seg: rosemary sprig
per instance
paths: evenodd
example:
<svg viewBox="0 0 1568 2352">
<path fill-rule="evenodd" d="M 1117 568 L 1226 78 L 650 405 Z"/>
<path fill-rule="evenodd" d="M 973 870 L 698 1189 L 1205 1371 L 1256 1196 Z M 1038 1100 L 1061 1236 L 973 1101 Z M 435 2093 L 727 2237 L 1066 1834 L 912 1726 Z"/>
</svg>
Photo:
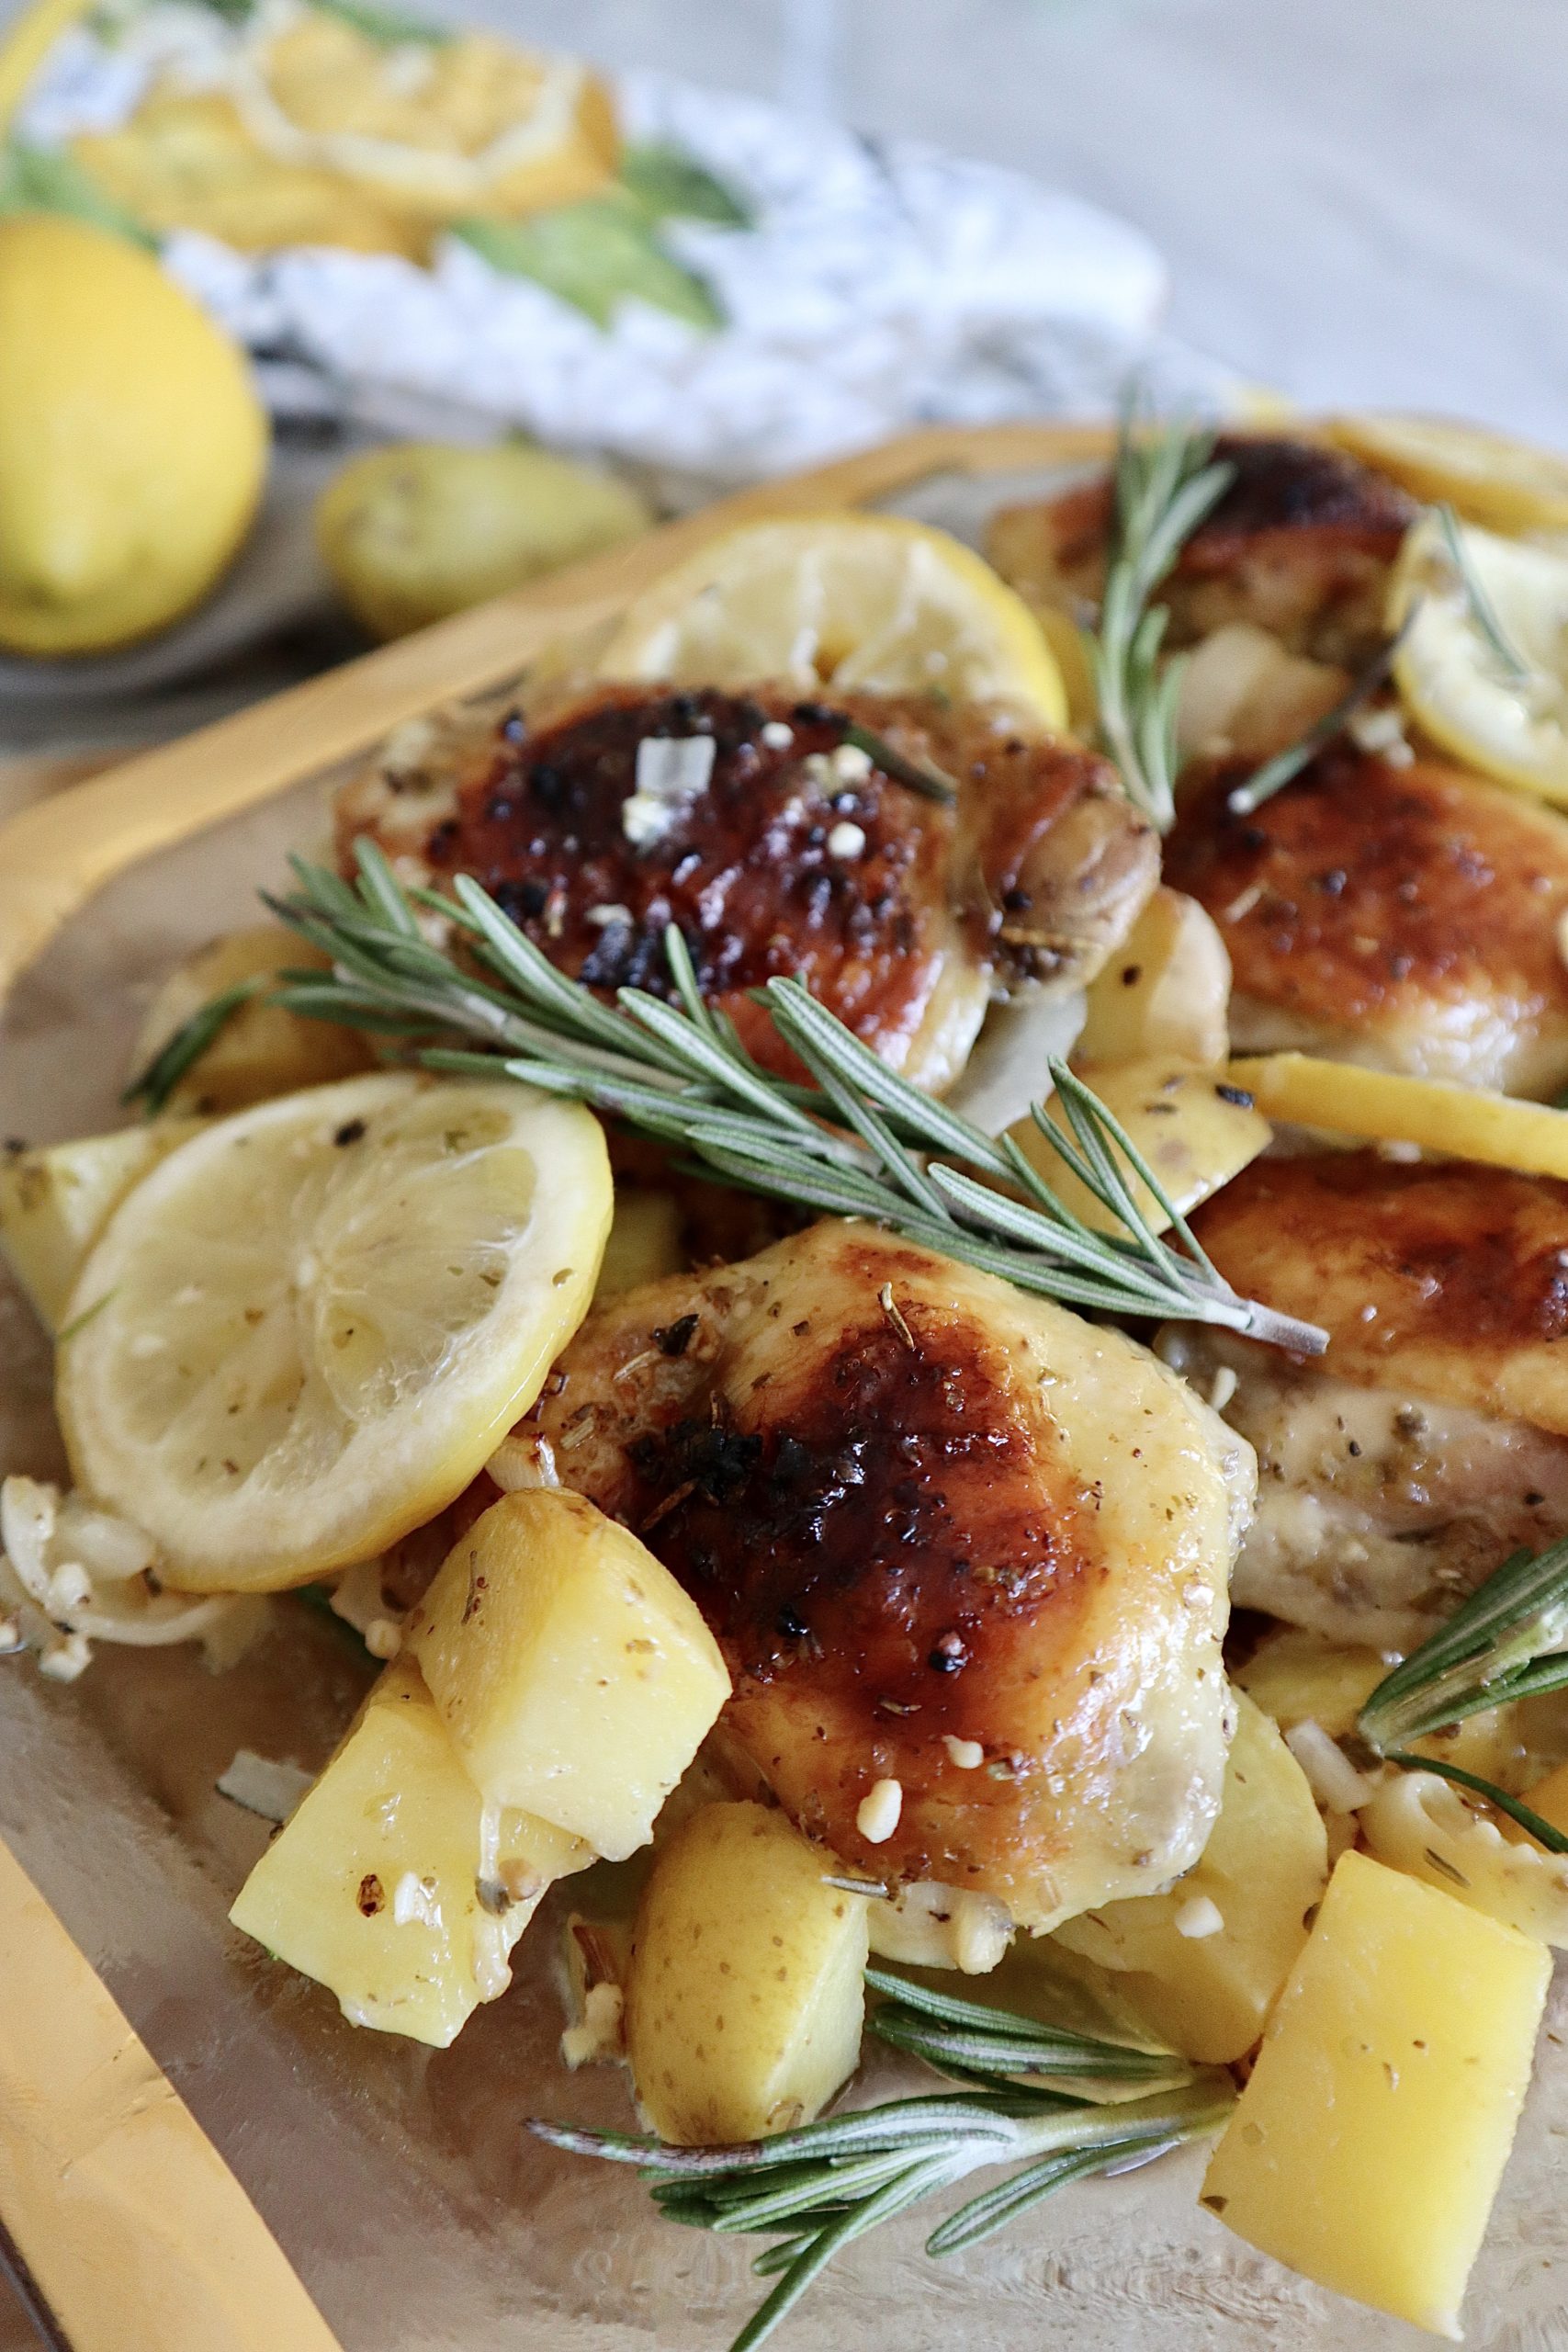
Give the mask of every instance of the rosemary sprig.
<svg viewBox="0 0 1568 2352">
<path fill-rule="evenodd" d="M 1217 1324 L 1305 1354 L 1321 1352 L 1326 1333 L 1237 1295 L 1218 1272 L 1123 1128 L 1064 1062 L 1049 1064 L 1065 1125 L 1033 1113 L 1043 1136 L 1120 1227 L 1113 1236 L 1093 1230 L 1059 1200 L 1012 1139 L 994 1139 L 895 1073 L 794 979 L 773 978 L 757 995 L 776 1032 L 809 1071 L 811 1085 L 792 1084 L 761 1067 L 703 1001 L 684 940 L 672 925 L 664 940 L 678 1003 L 624 988 L 613 1008 L 557 969 L 469 876 L 456 877 L 453 899 L 403 890 L 373 843 L 358 843 L 358 884 L 297 860 L 298 893 L 268 904 L 332 960 L 333 970 L 288 978 L 276 1000 L 304 1014 L 403 1038 L 427 1068 L 496 1075 L 582 1102 L 639 1132 L 680 1148 L 690 1163 L 732 1185 L 828 1213 L 866 1218 L 1040 1295 L 1111 1314 Z M 465 934 L 476 970 L 420 935 L 413 906 L 425 904 Z M 1139 1184 L 1159 1204 L 1177 1244 L 1155 1229 L 1139 1201 Z"/>
<path fill-rule="evenodd" d="M 864 752 L 877 768 L 922 797 L 942 806 L 954 807 L 960 796 L 956 781 L 934 762 L 908 755 L 868 727 L 855 720 L 845 727 L 843 741 L 848 745 Z"/>
<path fill-rule="evenodd" d="M 1229 2115 L 1235 2090 L 1223 2074 L 1200 2075 L 1180 2060 L 1076 2036 L 1023 2017 L 938 1995 L 879 1970 L 867 1970 L 867 1984 L 883 1996 L 872 2030 L 903 2048 L 897 2024 L 928 2027 L 942 2070 L 981 2086 L 959 2094 L 908 2098 L 839 2116 L 741 2146 L 681 2148 L 630 2135 L 585 2132 L 535 2120 L 527 2128 L 558 2149 L 638 2165 L 665 2217 L 721 2233 L 767 2233 L 780 2241 L 755 2258 L 753 2271 L 778 2281 L 738 2337 L 730 2352 L 753 2352 L 773 2331 L 840 2249 L 905 2209 L 993 2165 L 1014 2166 L 1006 2180 L 959 2206 L 926 2239 L 926 2251 L 937 2258 L 987 2238 L 1068 2180 L 1129 2167 L 1220 2128 Z M 1165 2069 L 1168 2089 L 1120 2106 L 1017 2084 L 1016 2056 L 1024 2050 L 1050 2054 L 1039 2072 L 1069 2072 L 1113 2099 L 1122 2092 L 1132 2065 Z M 986 2043 L 996 2044 L 996 2063 L 974 2054 Z"/>
<path fill-rule="evenodd" d="M 1140 2085 L 1145 2092 L 1179 2088 L 1193 2080 L 1193 2067 L 1172 2053 L 1099 2040 L 930 1988 L 873 1966 L 865 1971 L 866 1984 L 883 1997 L 869 2018 L 869 2030 L 886 2043 L 918 2057 L 952 2078 L 966 2082 L 1052 2080 L 1058 2087 L 1084 2084 L 1075 2095 L 1097 2103 L 1108 2097 L 1120 2097 L 1127 2085 Z"/>
<path fill-rule="evenodd" d="M 1377 1685 L 1362 1707 L 1357 1724 L 1362 1736 L 1379 1755 L 1393 1755 L 1410 1741 L 1456 1724 L 1477 1713 L 1508 1702 L 1568 1687 L 1568 1542 L 1567 1536 L 1538 1555 L 1517 1552 L 1473 1592 L 1450 1620 Z M 1413 1758 L 1419 1769 L 1427 1769 L 1429 1758 Z"/>
<path fill-rule="evenodd" d="M 146 1118 L 162 1112 L 177 1085 L 212 1044 L 240 1008 L 269 985 L 269 975 L 257 975 L 235 983 L 204 1003 L 179 1027 L 125 1089 L 120 1099 L 127 1105 L 141 1102 Z"/>
<path fill-rule="evenodd" d="M 1439 503 L 1435 511 L 1447 555 L 1466 597 L 1472 617 L 1506 678 L 1515 684 L 1525 684 L 1533 675 L 1532 666 L 1506 634 L 1465 546 L 1461 528 L 1452 505 Z"/>
<path fill-rule="evenodd" d="M 1413 604 L 1395 635 L 1371 656 L 1337 702 L 1305 731 L 1296 743 L 1273 755 L 1226 797 L 1226 808 L 1235 815 L 1250 815 L 1291 782 L 1342 732 L 1351 718 L 1371 699 L 1391 675 L 1395 661 L 1417 617 L 1419 604 Z"/>
<path fill-rule="evenodd" d="M 1529 1806 L 1483 1777 L 1443 1759 L 1398 1748 L 1385 1750 L 1386 1759 L 1413 1770 L 1430 1771 L 1483 1797 L 1493 1806 L 1509 1816 L 1552 1854 L 1568 1854 L 1568 1838 Z"/>
<path fill-rule="evenodd" d="M 1131 402 L 1124 408 L 1114 477 L 1114 529 L 1099 625 L 1090 648 L 1101 746 L 1117 766 L 1128 795 L 1162 831 L 1175 820 L 1176 720 L 1184 661 L 1158 660 L 1168 613 L 1151 600 L 1190 537 L 1235 479 L 1233 466 L 1210 462 L 1212 435 L 1180 424 L 1152 435 L 1139 434 Z"/>
</svg>

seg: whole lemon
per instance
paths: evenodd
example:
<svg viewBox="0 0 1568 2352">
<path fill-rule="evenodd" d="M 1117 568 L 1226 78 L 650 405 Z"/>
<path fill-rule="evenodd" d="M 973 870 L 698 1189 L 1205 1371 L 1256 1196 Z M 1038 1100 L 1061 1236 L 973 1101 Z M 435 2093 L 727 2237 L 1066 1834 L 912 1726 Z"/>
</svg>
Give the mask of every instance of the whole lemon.
<svg viewBox="0 0 1568 2352">
<path fill-rule="evenodd" d="M 122 645 L 157 631 L 197 601 L 220 576 L 243 540 L 256 510 L 265 469 L 269 429 L 242 354 L 147 253 L 122 238 L 64 217 L 39 214 L 0 219 L 0 644 L 34 655 L 84 653 Z"/>
</svg>

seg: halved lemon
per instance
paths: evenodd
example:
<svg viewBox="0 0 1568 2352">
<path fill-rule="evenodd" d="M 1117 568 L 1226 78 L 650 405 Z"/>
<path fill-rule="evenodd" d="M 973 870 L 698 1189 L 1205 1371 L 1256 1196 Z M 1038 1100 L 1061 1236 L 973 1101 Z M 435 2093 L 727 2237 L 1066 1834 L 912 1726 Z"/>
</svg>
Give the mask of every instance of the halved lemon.
<svg viewBox="0 0 1568 2352">
<path fill-rule="evenodd" d="M 1426 502 L 1450 503 L 1461 516 L 1508 533 L 1568 528 L 1568 458 L 1483 428 L 1450 420 L 1392 413 L 1334 418 L 1326 429 L 1336 442 Z"/>
<path fill-rule="evenodd" d="M 1061 672 L 1028 607 L 972 549 L 940 531 L 902 519 L 846 513 L 744 526 L 701 548 L 632 603 L 600 662 L 604 677 L 734 687 L 779 681 L 803 693 L 860 689 L 895 694 L 943 693 L 955 700 L 995 699 L 1054 730 L 1066 726 L 1067 707 Z"/>
<path fill-rule="evenodd" d="M 1392 582 L 1389 619 L 1401 627 L 1417 598 L 1420 605 L 1395 662 L 1394 681 L 1417 724 L 1443 749 L 1469 766 L 1558 804 L 1568 805 L 1568 556 L 1506 538 L 1472 525 L 1458 526 L 1465 565 L 1505 645 L 1499 649 L 1450 552 L 1439 519 L 1432 515 L 1409 533 Z"/>
<path fill-rule="evenodd" d="M 171 1154 L 123 1201 L 86 1262 L 69 1306 L 57 1376 L 57 1403 L 77 1487 L 141 1525 L 160 1546 L 162 1579 L 186 1590 L 274 1589 L 300 1583 L 373 1555 L 454 1499 L 537 1395 L 550 1364 L 588 1309 L 608 1230 L 613 1195 L 603 1133 L 590 1113 L 504 1081 L 437 1081 L 389 1072 L 288 1095 L 212 1125 Z"/>
</svg>

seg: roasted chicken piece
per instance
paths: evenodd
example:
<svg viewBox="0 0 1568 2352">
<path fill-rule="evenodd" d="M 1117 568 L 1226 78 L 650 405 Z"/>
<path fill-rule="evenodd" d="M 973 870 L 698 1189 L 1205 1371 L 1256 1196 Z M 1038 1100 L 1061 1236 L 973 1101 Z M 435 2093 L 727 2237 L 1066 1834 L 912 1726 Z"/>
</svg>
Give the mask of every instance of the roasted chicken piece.
<svg viewBox="0 0 1568 2352">
<path fill-rule="evenodd" d="M 1040 1929 L 1090 1905 L 1156 1887 L 1197 1858 L 1216 1811 L 1229 1728 L 1221 1654 L 1228 1570 L 1253 1484 L 1250 1452 L 1151 1355 L 1123 1335 L 870 1227 L 828 1220 L 741 1264 L 648 1285 L 595 1311 L 564 1355 L 547 1393 L 504 1448 L 508 1483 L 558 1480 L 630 1524 L 699 1602 L 736 1681 L 718 1730 L 731 1757 L 847 1865 L 880 1882 L 931 1881 L 998 1897 L 1021 1922 Z"/>
<path fill-rule="evenodd" d="M 336 829 L 345 860 L 357 835 L 376 839 L 405 879 L 438 885 L 460 872 L 478 878 L 560 968 L 606 993 L 628 984 L 665 992 L 664 929 L 674 922 L 687 939 L 705 996 L 732 1017 L 749 1046 L 772 1067 L 785 1067 L 784 1052 L 750 992 L 773 975 L 803 975 L 820 1000 L 875 1050 L 921 1085 L 940 1091 L 962 1070 L 993 992 L 1075 986 L 1091 978 L 1130 926 L 1157 879 L 1157 845 L 1103 761 L 1070 742 L 1026 737 L 999 711 L 857 695 L 834 709 L 779 694 L 679 693 L 610 686 L 531 732 L 521 716 L 418 723 L 341 793 Z M 846 737 L 855 722 L 895 748 L 894 767 L 931 762 L 959 786 L 956 808 L 942 806 Z"/>
<path fill-rule="evenodd" d="M 1258 1455 L 1258 1503 L 1233 1576 L 1232 1599 L 1341 1641 L 1404 1651 L 1426 1636 L 1462 1596 L 1519 1546 L 1538 1551 L 1568 1531 L 1568 1185 L 1461 1163 L 1392 1166 L 1370 1152 L 1258 1161 L 1193 1216 L 1196 1233 L 1229 1281 L 1275 1307 L 1313 1316 L 1332 1336 L 1323 1363 L 1308 1365 L 1246 1340 L 1181 1327 L 1162 1335 L 1161 1351 L 1215 1403 Z"/>
<path fill-rule="evenodd" d="M 1229 624 L 1247 623 L 1268 630 L 1291 650 L 1326 663 L 1359 665 L 1381 640 L 1389 572 L 1418 508 L 1393 482 L 1344 452 L 1301 437 L 1229 435 L 1217 437 L 1213 455 L 1235 469 L 1229 488 L 1188 540 L 1159 597 L 1170 608 L 1169 643 L 1186 646 Z M 1107 474 L 1048 500 L 1005 507 L 993 518 L 986 549 L 996 569 L 1029 599 L 1080 611 L 1097 605 L 1102 590 L 1112 514 L 1112 489 Z"/>
<path fill-rule="evenodd" d="M 1568 907 L 1568 822 L 1527 797 L 1433 761 L 1400 765 L 1341 741 L 1251 816 L 1232 815 L 1225 796 L 1247 773 L 1246 763 L 1222 763 L 1184 789 L 1178 823 L 1167 844 L 1165 880 L 1203 904 L 1222 932 L 1233 966 L 1232 1041 L 1240 1052 L 1300 1047 L 1379 1067 L 1525 1095 L 1551 1096 L 1568 1080 L 1568 982 L 1561 931 Z"/>
</svg>

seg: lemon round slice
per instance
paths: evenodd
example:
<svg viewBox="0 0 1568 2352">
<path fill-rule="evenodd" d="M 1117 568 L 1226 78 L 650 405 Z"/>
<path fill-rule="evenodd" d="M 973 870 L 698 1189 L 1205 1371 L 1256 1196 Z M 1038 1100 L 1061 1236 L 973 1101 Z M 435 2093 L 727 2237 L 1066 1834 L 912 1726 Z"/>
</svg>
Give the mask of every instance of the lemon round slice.
<svg viewBox="0 0 1568 2352">
<path fill-rule="evenodd" d="M 1473 526 L 1459 526 L 1465 564 L 1484 602 L 1485 618 L 1453 563 L 1438 517 L 1426 519 L 1409 534 L 1393 579 L 1389 617 L 1397 628 L 1419 598 L 1416 616 L 1395 662 L 1394 679 L 1410 712 L 1426 733 L 1455 758 L 1488 775 L 1568 806 L 1568 556 L 1501 537 Z M 1504 642 L 1499 647 L 1486 623 L 1489 618 Z"/>
<path fill-rule="evenodd" d="M 186 1590 L 270 1589 L 294 1585 L 372 1555 L 455 1498 L 538 1393 L 550 1364 L 588 1308 L 610 1221 L 612 1188 L 602 1130 L 584 1109 L 544 1099 L 509 1081 L 431 1081 L 401 1072 L 355 1079 L 282 1098 L 212 1125 L 175 1151 L 129 1194 L 87 1260 L 72 1299 L 59 1356 L 58 1407 L 78 1487 L 143 1527 L 161 1548 L 160 1578 Z"/>
<path fill-rule="evenodd" d="M 1327 428 L 1335 441 L 1426 502 L 1450 503 L 1461 515 L 1507 533 L 1568 528 L 1568 458 L 1483 428 L 1452 421 L 1401 414 L 1336 417 Z"/>
<path fill-rule="evenodd" d="M 865 690 L 893 694 L 943 693 L 954 699 L 995 699 L 1055 730 L 1066 724 L 1066 700 L 1060 671 L 1029 608 L 975 552 L 942 532 L 897 518 L 846 513 L 744 526 L 711 543 L 669 572 L 630 605 L 599 664 L 604 677 L 734 687 L 780 681 L 802 692 Z"/>
</svg>

